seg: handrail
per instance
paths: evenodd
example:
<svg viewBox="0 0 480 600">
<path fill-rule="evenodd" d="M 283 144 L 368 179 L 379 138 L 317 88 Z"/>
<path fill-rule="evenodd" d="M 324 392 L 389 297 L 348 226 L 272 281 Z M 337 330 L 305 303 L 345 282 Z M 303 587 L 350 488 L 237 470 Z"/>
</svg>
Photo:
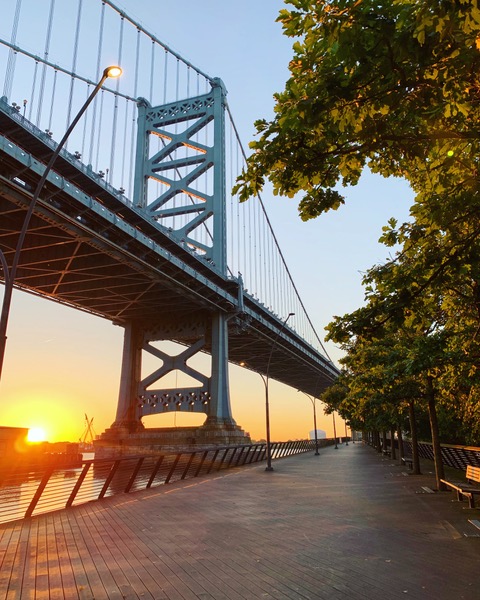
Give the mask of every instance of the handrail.
<svg viewBox="0 0 480 600">
<path fill-rule="evenodd" d="M 248 465 L 266 460 L 266 443 L 248 445 L 217 447 L 186 452 L 104 458 L 82 461 L 81 465 L 69 469 L 62 465 L 24 470 L 12 468 L 0 472 L 0 523 L 10 522 L 61 509 L 65 509 L 94 500 L 98 500 L 120 493 L 128 493 L 203 475 L 216 471 Z M 314 450 L 316 445 L 314 439 L 272 443 L 272 460 Z M 323 447 L 333 444 L 333 440 L 322 439 L 319 444 Z"/>
<path fill-rule="evenodd" d="M 465 471 L 468 464 L 480 467 L 480 447 L 466 446 L 446 444 L 441 444 L 441 449 L 442 463 L 446 466 Z M 431 442 L 418 442 L 419 457 L 434 461 L 434 456 L 433 447 Z M 412 441 L 403 439 L 403 442 L 405 454 L 412 455 Z M 387 446 L 386 450 L 389 450 L 391 445 L 390 439 L 387 439 Z M 395 448 L 398 448 L 398 441 L 395 439 Z"/>
</svg>

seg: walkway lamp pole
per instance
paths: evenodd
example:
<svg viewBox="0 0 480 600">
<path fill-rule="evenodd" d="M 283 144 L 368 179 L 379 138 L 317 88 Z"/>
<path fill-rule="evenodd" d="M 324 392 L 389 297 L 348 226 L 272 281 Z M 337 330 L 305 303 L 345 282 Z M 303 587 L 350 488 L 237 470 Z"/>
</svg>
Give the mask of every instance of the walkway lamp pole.
<svg viewBox="0 0 480 600">
<path fill-rule="evenodd" d="M 299 390 L 297 391 L 301 392 L 308 397 L 307 398 L 311 401 L 313 407 L 314 423 L 315 448 L 315 455 L 319 457 L 318 445 L 317 430 L 316 411 L 316 407 L 315 402 L 316 398 L 311 396 L 305 392 L 301 391 L 303 390 Z"/>
<path fill-rule="evenodd" d="M 7 328 L 13 290 L 22 249 L 33 212 L 38 199 L 47 178 L 60 152 L 71 133 L 86 110 L 103 85 L 107 78 L 118 78 L 122 73 L 122 69 L 117 66 L 110 66 L 105 69 L 101 78 L 73 120 L 59 143 L 55 149 L 37 185 L 30 202 L 19 236 L 15 250 L 11 267 L 9 271 L 6 257 L 0 249 L 0 260 L 4 276 L 4 292 L 1 315 L 0 316 L 0 381 L 2 373 L 7 339 Z"/>
<path fill-rule="evenodd" d="M 333 422 L 334 436 L 335 444 L 334 448 L 337 449 L 338 449 L 337 440 L 336 430 L 335 419 L 335 411 L 333 411 L 332 414 L 333 418 Z"/>
<path fill-rule="evenodd" d="M 293 313 L 289 313 L 285 319 L 272 344 L 267 366 L 266 375 L 264 380 L 265 388 L 266 419 L 266 433 L 267 455 L 267 466 L 264 471 L 273 471 L 271 453 L 270 430 L 269 403 L 269 374 L 271 361 L 274 349 L 280 335 L 287 323 L 290 317 L 295 315 Z"/>
</svg>

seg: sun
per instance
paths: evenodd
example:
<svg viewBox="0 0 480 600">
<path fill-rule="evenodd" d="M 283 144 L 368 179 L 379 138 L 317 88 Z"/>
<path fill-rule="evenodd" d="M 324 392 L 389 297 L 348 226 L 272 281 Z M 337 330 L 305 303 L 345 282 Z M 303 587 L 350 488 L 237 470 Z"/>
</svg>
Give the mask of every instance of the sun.
<svg viewBox="0 0 480 600">
<path fill-rule="evenodd" d="M 28 433 L 27 440 L 30 442 L 42 442 L 46 440 L 46 434 L 44 429 L 40 427 L 34 427 L 30 428 Z"/>
</svg>

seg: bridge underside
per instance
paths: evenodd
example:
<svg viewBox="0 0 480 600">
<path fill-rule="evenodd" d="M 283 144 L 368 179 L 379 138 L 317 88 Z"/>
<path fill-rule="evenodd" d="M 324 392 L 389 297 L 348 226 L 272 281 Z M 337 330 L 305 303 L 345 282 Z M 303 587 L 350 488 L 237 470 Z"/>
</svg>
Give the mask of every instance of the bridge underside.
<svg viewBox="0 0 480 600">
<path fill-rule="evenodd" d="M 107 319 L 122 326 L 130 322 L 154 324 L 196 319 L 205 323 L 205 343 L 202 351 L 210 352 L 212 314 L 222 313 L 228 316 L 229 361 L 265 375 L 274 338 L 282 321 L 245 294 L 243 311 L 238 313 L 238 282 L 221 277 L 206 261 L 201 261 L 187 248 L 182 248 L 154 223 L 148 221 L 130 204 L 102 182 L 70 162 L 60 157 L 55 166 L 58 182 L 49 180 L 43 190 L 33 216 L 21 257 L 15 286 L 30 292 Z M 35 158 L 4 149 L 10 142 L 2 137 L 0 148 L 0 246 L 10 267 L 23 219 L 40 171 L 35 169 L 36 160 L 44 162 L 52 152 L 50 147 L 0 115 L 0 130 L 21 147 L 28 147 Z M 334 381 L 337 370 L 297 336 L 285 331 L 277 340 L 270 366 L 270 377 L 316 396 Z M 190 338 L 184 334 L 177 341 L 186 345 L 195 343 L 197 336 Z"/>
</svg>

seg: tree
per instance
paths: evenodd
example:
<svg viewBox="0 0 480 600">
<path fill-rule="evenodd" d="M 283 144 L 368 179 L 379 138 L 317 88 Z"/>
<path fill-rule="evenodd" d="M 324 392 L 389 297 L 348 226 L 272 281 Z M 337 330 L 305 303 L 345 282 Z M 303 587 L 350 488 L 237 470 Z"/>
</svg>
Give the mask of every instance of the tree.
<svg viewBox="0 0 480 600">
<path fill-rule="evenodd" d="M 405 389 L 408 381 L 420 390 L 405 398 L 411 408 L 416 394 L 427 402 L 437 463 L 442 423 L 450 419 L 437 419 L 438 406 L 448 415 L 464 415 L 478 432 L 480 387 L 480 102 L 480 12 L 477 0 L 286 0 L 293 9 L 281 11 L 279 18 L 286 35 L 296 39 L 286 89 L 275 95 L 275 118 L 256 122 L 258 137 L 251 145 L 253 152 L 235 188 L 243 202 L 261 190 L 268 177 L 275 193 L 292 197 L 301 193 L 299 212 L 304 221 L 340 206 L 345 201 L 340 188 L 356 184 L 365 168 L 387 177 L 393 176 L 407 179 L 415 193 L 411 223 L 385 225 L 382 241 L 388 246 L 400 246 L 400 251 L 387 264 L 374 266 L 365 276 L 366 306 L 339 319 L 330 326 L 330 336 L 348 353 L 344 363 L 355 375 L 344 400 L 363 402 L 373 423 Z M 382 365 L 367 360 L 369 350 L 387 342 L 398 358 Z M 378 379 L 377 370 L 384 368 L 392 388 L 372 392 L 365 383 L 370 378 Z M 370 371 L 360 377 L 358 358 L 362 356 Z M 442 467 L 437 465 L 437 484 Z"/>
<path fill-rule="evenodd" d="M 290 64 L 290 77 L 283 92 L 275 94 L 275 117 L 269 122 L 262 120 L 255 122 L 259 138 L 250 144 L 253 151 L 235 189 L 243 201 L 259 192 L 268 177 L 275 193 L 292 197 L 298 193 L 303 195 L 299 205 L 301 219 L 307 220 L 344 202 L 337 185 L 356 185 L 365 166 L 382 175 L 407 178 L 421 203 L 425 195 L 438 194 L 452 201 L 460 191 L 478 191 L 478 158 L 480 150 L 480 111 L 479 54 L 480 12 L 476 0 L 426 0 L 422 2 L 401 0 L 286 0 L 294 9 L 281 11 L 279 18 L 286 35 L 296 39 Z"/>
</svg>

